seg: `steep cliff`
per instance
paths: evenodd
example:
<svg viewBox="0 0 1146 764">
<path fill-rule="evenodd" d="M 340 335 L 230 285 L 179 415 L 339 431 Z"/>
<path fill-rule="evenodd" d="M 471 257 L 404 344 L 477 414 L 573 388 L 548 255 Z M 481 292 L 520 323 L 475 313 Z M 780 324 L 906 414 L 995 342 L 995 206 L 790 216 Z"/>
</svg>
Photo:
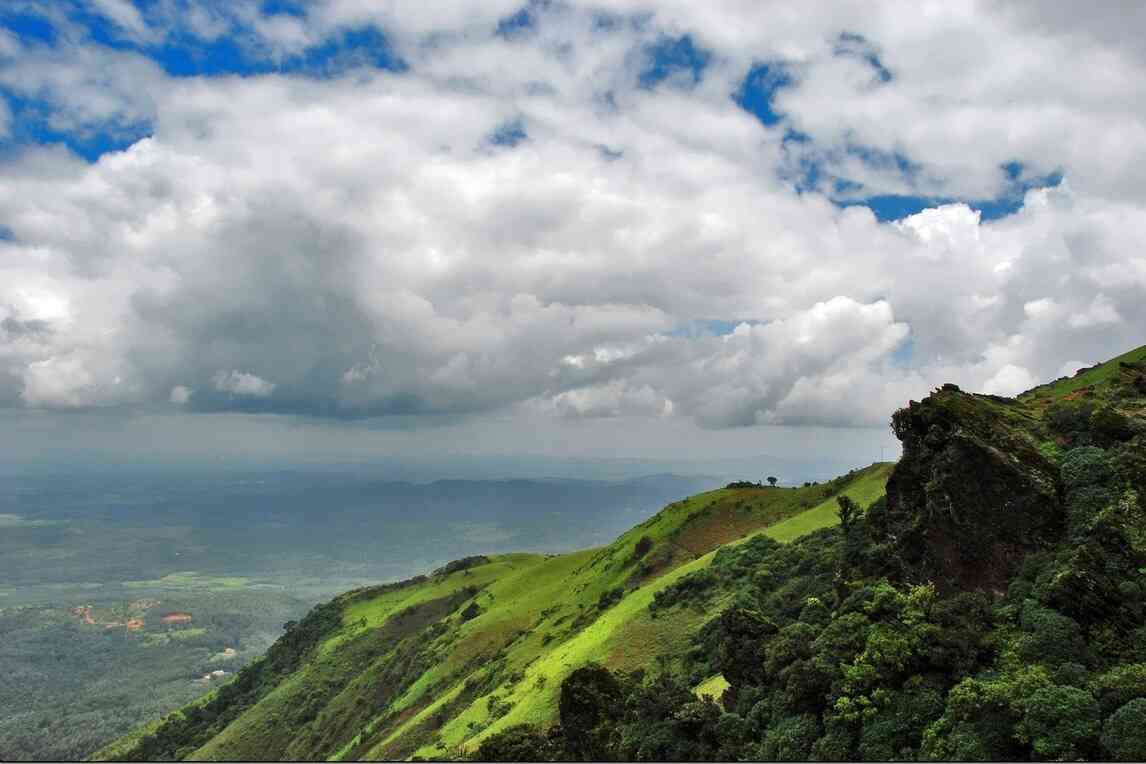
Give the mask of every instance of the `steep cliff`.
<svg viewBox="0 0 1146 764">
<path fill-rule="evenodd" d="M 921 402 L 914 402 L 894 415 L 892 427 L 903 444 L 903 455 L 889 481 L 885 522 L 877 530 L 908 581 L 933 581 L 941 591 L 981 589 L 1001 593 L 1026 554 L 1059 541 L 1066 525 L 1058 467 L 1039 448 L 1039 422 L 1012 400 L 967 394 L 947 385 Z"/>
</svg>

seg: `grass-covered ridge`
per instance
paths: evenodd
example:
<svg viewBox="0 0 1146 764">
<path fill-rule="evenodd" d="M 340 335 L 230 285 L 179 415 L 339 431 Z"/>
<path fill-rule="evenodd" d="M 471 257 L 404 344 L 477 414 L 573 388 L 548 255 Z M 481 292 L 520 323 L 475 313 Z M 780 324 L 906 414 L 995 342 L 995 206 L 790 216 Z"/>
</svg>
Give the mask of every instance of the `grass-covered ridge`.
<svg viewBox="0 0 1146 764">
<path fill-rule="evenodd" d="M 793 487 L 746 485 L 707 492 L 676 502 L 605 547 L 561 555 L 512 554 L 462 560 L 433 574 L 404 582 L 349 592 L 328 604 L 316 637 L 304 644 L 295 664 L 272 666 L 260 661 L 220 692 L 98 753 L 95 758 L 262 758 L 345 759 L 461 756 L 490 735 L 518 723 L 545 724 L 556 719 L 558 692 L 569 671 L 590 660 L 625 671 L 679 656 L 710 614 L 689 609 L 658 615 L 650 608 L 656 595 L 681 578 L 712 563 L 714 549 L 778 527 L 786 540 L 835 521 L 835 497 L 846 494 L 867 505 L 881 494 L 892 465 L 878 464 L 822 484 Z"/>
<path fill-rule="evenodd" d="M 1143 373 L 1140 365 L 1146 362 L 1146 344 L 1103 363 L 1081 369 L 1072 376 L 1064 377 L 1047 384 L 1035 387 L 1019 396 L 1020 401 L 1052 401 L 1088 388 L 1110 387 L 1114 384 L 1128 378 L 1132 380 Z"/>
<path fill-rule="evenodd" d="M 1146 354 L 1142 349 L 1015 399 L 968 394 L 949 384 L 893 415 L 893 427 L 905 451 L 888 480 L 887 493 L 865 509 L 840 501 L 838 528 L 822 528 L 783 545 L 775 542 L 784 524 L 717 550 L 708 565 L 676 577 L 653 598 L 656 616 L 720 612 L 698 629 L 675 670 L 633 675 L 590 663 L 575 670 L 562 685 L 558 726 L 518 726 L 483 740 L 477 756 L 494 760 L 566 759 L 581 760 L 1140 760 L 1146 756 L 1146 476 Z M 722 679 L 727 685 L 718 700 L 711 695 Z"/>
</svg>

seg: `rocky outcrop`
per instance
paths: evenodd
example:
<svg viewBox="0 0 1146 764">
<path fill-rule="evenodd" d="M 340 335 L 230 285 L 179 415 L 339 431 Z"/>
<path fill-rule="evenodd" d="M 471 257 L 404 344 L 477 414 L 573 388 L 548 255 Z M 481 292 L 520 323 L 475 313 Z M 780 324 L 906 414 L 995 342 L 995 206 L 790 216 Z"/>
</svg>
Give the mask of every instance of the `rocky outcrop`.
<svg viewBox="0 0 1146 764">
<path fill-rule="evenodd" d="M 892 427 L 903 444 L 903 456 L 888 481 L 886 505 L 869 521 L 875 539 L 901 577 L 915 581 L 932 580 L 940 590 L 981 590 L 1000 593 L 1026 553 L 1060 539 L 1066 527 L 1057 467 L 1038 451 L 1037 423 L 1010 399 L 965 394 L 949 384 L 921 402 L 914 402 L 894 414 Z"/>
</svg>

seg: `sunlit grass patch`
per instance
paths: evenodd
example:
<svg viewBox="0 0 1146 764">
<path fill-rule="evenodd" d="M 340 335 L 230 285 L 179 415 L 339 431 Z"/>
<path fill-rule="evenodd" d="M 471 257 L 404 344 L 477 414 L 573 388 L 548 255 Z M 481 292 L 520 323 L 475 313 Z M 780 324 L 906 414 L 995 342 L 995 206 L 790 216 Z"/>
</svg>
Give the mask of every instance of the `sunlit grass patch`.
<svg viewBox="0 0 1146 764">
<path fill-rule="evenodd" d="M 168 574 L 158 579 L 130 581 L 124 581 L 122 586 L 135 589 L 174 589 L 223 590 L 245 588 L 251 580 L 245 577 L 219 577 L 205 576 L 193 571 L 182 571 Z"/>
<path fill-rule="evenodd" d="M 722 674 L 716 674 L 697 685 L 694 689 L 695 694 L 700 697 L 708 697 L 719 702 L 724 692 L 730 685 Z"/>
<path fill-rule="evenodd" d="M 778 541 L 786 543 L 816 530 L 838 524 L 838 502 L 836 496 L 832 496 L 811 509 L 770 526 L 763 531 L 765 535 Z M 862 477 L 854 481 L 841 493 L 853 499 L 862 507 L 867 507 L 885 493 L 887 480 L 894 465 L 889 463 L 882 463 L 867 469 Z"/>
</svg>

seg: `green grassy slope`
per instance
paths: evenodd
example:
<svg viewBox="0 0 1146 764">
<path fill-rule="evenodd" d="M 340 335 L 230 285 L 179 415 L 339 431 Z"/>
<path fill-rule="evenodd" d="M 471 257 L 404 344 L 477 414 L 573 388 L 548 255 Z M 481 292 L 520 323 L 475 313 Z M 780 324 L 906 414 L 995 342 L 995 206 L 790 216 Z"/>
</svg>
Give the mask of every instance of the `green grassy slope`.
<svg viewBox="0 0 1146 764">
<path fill-rule="evenodd" d="M 1120 378 L 1126 371 L 1126 366 L 1138 364 L 1146 362 L 1146 344 L 1103 363 L 1081 370 L 1071 377 L 1064 377 L 1047 384 L 1036 387 L 1018 396 L 1019 401 L 1033 402 L 1038 401 L 1045 402 L 1071 394 L 1089 387 L 1106 386 Z"/>
<path fill-rule="evenodd" d="M 684 610 L 653 620 L 648 609 L 654 595 L 685 575 L 708 565 L 717 546 L 743 538 L 781 518 L 819 512 L 841 492 L 868 504 L 880 495 L 891 465 L 881 463 L 828 485 L 803 488 L 744 488 L 713 491 L 676 503 L 626 534 L 557 581 L 565 590 L 563 605 L 545 608 L 553 612 L 539 619 L 533 632 L 509 653 L 512 680 L 490 694 L 476 697 L 463 707 L 453 695 L 444 702 L 454 702 L 461 711 L 441 725 L 433 739 L 413 752 L 420 757 L 439 757 L 470 748 L 489 735 L 518 723 L 543 723 L 555 717 L 558 691 L 561 682 L 573 668 L 593 660 L 615 669 L 633 669 L 653 664 L 657 657 L 680 654 L 707 614 Z M 504 618 L 500 611 L 545 613 L 540 603 L 554 601 L 544 583 L 546 571 L 580 555 L 564 555 L 519 578 L 524 586 L 509 593 L 508 604 L 486 616 Z M 387 758 L 402 751 L 394 743 L 440 709 L 441 704 L 427 707 L 401 729 L 364 753 L 366 758 Z M 648 557 L 655 557 L 658 549 L 667 550 L 665 559 L 653 560 L 644 574 L 632 551 L 642 536 L 654 541 Z M 600 596 L 618 587 L 631 587 L 617 604 L 600 611 Z M 546 624 L 560 625 L 563 613 L 577 614 L 563 639 L 546 630 Z"/>
<path fill-rule="evenodd" d="M 530 669 L 525 678 L 552 676 L 586 661 L 562 680 L 559 725 L 549 723 L 544 692 L 528 688 L 520 703 L 486 732 L 464 741 L 488 760 L 786 760 L 1144 760 L 1146 749 L 1146 504 L 1146 353 L 1143 348 L 1015 398 L 966 393 L 950 383 L 893 414 L 892 426 L 904 453 L 884 484 L 876 466 L 844 488 L 862 504 L 884 492 L 862 512 L 849 513 L 838 532 L 831 501 L 818 504 L 674 569 L 632 592 L 615 608 Z M 663 619 L 692 625 L 693 638 L 670 669 L 642 677 L 615 671 L 608 640 L 651 614 L 653 635 Z"/>
<path fill-rule="evenodd" d="M 559 685 L 572 669 L 590 660 L 618 669 L 636 669 L 682 653 L 695 630 L 713 614 L 684 608 L 652 617 L 649 606 L 655 594 L 691 572 L 707 567 L 719 545 L 737 542 L 764 530 L 785 541 L 834 522 L 835 497 L 844 492 L 865 506 L 881 494 L 892 465 L 877 464 L 821 485 L 792 488 L 756 486 L 718 489 L 674 503 L 605 547 L 561 555 L 512 554 L 481 558 L 412 582 L 350 592 L 334 601 L 340 618 L 306 654 L 297 669 L 260 685 L 254 701 L 238 706 L 218 702 L 205 713 L 176 712 L 166 725 L 150 728 L 97 753 L 96 758 L 172 755 L 194 759 L 381 759 L 458 756 L 495 732 L 518 722 L 543 723 L 555 717 Z"/>
<path fill-rule="evenodd" d="M 763 531 L 767 536 L 781 542 L 788 542 L 819 529 L 835 525 L 839 522 L 836 499 L 834 495 L 811 509 L 770 526 Z M 866 470 L 842 492 L 864 507 L 868 506 L 883 494 L 893 466 L 891 463 L 875 464 Z"/>
</svg>

